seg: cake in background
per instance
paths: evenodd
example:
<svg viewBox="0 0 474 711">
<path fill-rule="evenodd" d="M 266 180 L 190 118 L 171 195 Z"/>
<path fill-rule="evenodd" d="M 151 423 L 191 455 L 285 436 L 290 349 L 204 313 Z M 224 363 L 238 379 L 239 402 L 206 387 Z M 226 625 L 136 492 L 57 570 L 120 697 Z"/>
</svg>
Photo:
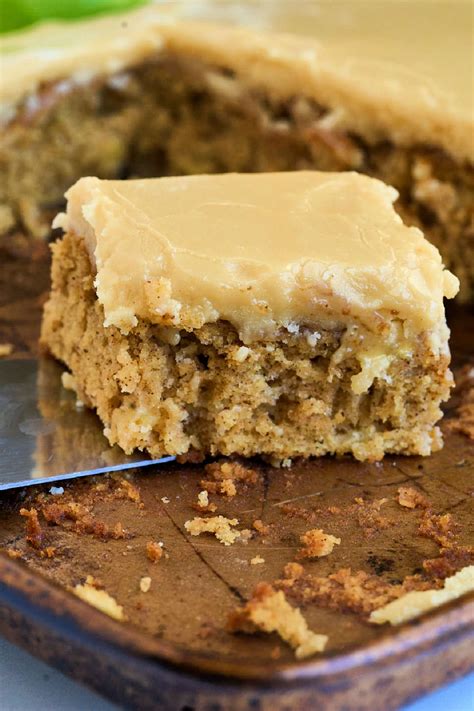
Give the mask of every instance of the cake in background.
<svg viewBox="0 0 474 711">
<path fill-rule="evenodd" d="M 401 195 L 395 206 L 408 224 L 418 225 L 441 252 L 444 262 L 461 280 L 460 298 L 469 301 L 474 290 L 474 199 L 471 30 L 469 1 L 352 3 L 341 0 L 337 2 L 196 2 L 160 3 L 135 10 L 71 23 L 49 23 L 2 36 L 4 70 L 0 96 L 3 123 L 0 138 L 0 230 L 10 238 L 20 230 L 34 237 L 48 237 L 52 216 L 62 204 L 64 191 L 82 175 L 123 178 L 236 171 L 251 172 L 306 169 L 359 171 L 393 184 Z M 254 25 L 250 29 L 203 23 L 202 19 Z M 297 36 L 264 33 L 267 28 L 292 30 Z"/>
</svg>

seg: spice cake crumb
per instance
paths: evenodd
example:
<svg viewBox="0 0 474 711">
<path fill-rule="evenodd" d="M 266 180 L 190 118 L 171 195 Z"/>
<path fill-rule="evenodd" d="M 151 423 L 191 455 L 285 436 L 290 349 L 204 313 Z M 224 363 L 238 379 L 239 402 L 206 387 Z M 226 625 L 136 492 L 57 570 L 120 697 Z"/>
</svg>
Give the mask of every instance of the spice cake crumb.
<svg viewBox="0 0 474 711">
<path fill-rule="evenodd" d="M 34 549 L 40 549 L 43 542 L 43 531 L 39 522 L 38 511 L 34 508 L 29 509 L 21 508 L 19 512 L 21 516 L 26 517 L 26 540 Z"/>
<path fill-rule="evenodd" d="M 398 487 L 398 503 L 403 507 L 414 509 L 418 507 L 421 508 L 429 508 L 429 502 L 426 497 L 422 495 L 419 491 L 412 487 Z"/>
<path fill-rule="evenodd" d="M 74 594 L 90 605 L 96 608 L 116 620 L 124 622 L 125 618 L 123 611 L 123 607 L 117 603 L 115 599 L 105 590 L 96 588 L 97 584 L 93 576 L 88 575 L 86 579 L 85 583 L 76 585 L 73 589 Z"/>
<path fill-rule="evenodd" d="M 252 527 L 262 536 L 267 536 L 270 534 L 271 530 L 271 526 L 267 524 L 265 524 L 262 520 L 258 519 L 257 519 L 253 522 Z"/>
<path fill-rule="evenodd" d="M 194 509 L 206 512 L 214 513 L 217 509 L 217 506 L 209 501 L 208 492 L 205 488 L 198 494 L 198 498 L 197 503 L 192 505 Z"/>
<path fill-rule="evenodd" d="M 246 545 L 252 537 L 253 535 L 252 531 L 249 529 L 242 529 L 240 532 L 239 541 L 244 544 Z"/>
<path fill-rule="evenodd" d="M 255 589 L 251 598 L 244 607 L 236 610 L 228 617 L 228 630 L 234 632 L 240 631 L 250 633 L 260 630 L 267 633 L 277 632 L 281 638 L 295 650 L 295 655 L 298 659 L 302 659 L 324 650 L 328 639 L 327 635 L 317 634 L 309 629 L 306 621 L 299 608 L 295 608 L 290 605 L 282 591 L 277 591 L 270 585 L 266 583 L 260 583 Z"/>
<path fill-rule="evenodd" d="M 298 557 L 303 558 L 315 558 L 327 556 L 333 551 L 335 545 L 340 545 L 341 539 L 330 534 L 326 534 L 322 529 L 310 529 L 300 536 L 300 542 L 304 544 L 304 548 L 300 549 L 298 553 Z"/>
<path fill-rule="evenodd" d="M 202 533 L 214 533 L 219 542 L 227 546 L 231 545 L 240 537 L 241 532 L 233 529 L 232 527 L 238 525 L 238 519 L 230 519 L 220 515 L 208 518 L 195 517 L 194 520 L 186 521 L 184 525 L 186 530 L 193 536 L 198 536 Z"/>
<path fill-rule="evenodd" d="M 418 530 L 419 534 L 434 541 L 443 548 L 449 548 L 455 542 L 457 534 L 459 530 L 459 526 L 450 513 L 440 514 L 440 515 L 427 511 L 422 518 Z"/>
<path fill-rule="evenodd" d="M 422 591 L 412 591 L 380 608 L 372 611 L 369 621 L 378 624 L 389 623 L 393 625 L 397 625 L 417 617 L 445 603 L 455 599 L 466 593 L 474 590 L 474 564 L 459 571 L 444 581 L 444 587 L 440 589 L 430 589 Z"/>
<path fill-rule="evenodd" d="M 140 579 L 140 583 L 139 585 L 141 592 L 146 593 L 150 590 L 152 581 L 150 576 L 145 576 Z"/>
<path fill-rule="evenodd" d="M 220 494 L 232 499 L 237 493 L 237 489 L 236 482 L 244 485 L 256 483 L 258 474 L 255 470 L 243 465 L 238 462 L 224 460 L 226 461 L 215 462 L 205 465 L 205 473 L 212 478 L 200 480 L 201 486 L 210 493 Z"/>
<path fill-rule="evenodd" d="M 44 517 L 48 523 L 63 527 L 68 530 L 72 530 L 79 534 L 88 534 L 103 540 L 115 540 L 128 538 L 129 534 L 125 530 L 121 522 L 117 522 L 114 526 L 110 526 L 106 523 L 97 519 L 90 511 L 88 506 L 75 501 L 61 501 L 43 504 L 41 510 Z"/>
<path fill-rule="evenodd" d="M 163 554 L 163 549 L 162 545 L 153 541 L 148 541 L 146 545 L 146 553 L 147 557 L 150 561 L 154 563 L 158 561 L 162 558 Z"/>
</svg>

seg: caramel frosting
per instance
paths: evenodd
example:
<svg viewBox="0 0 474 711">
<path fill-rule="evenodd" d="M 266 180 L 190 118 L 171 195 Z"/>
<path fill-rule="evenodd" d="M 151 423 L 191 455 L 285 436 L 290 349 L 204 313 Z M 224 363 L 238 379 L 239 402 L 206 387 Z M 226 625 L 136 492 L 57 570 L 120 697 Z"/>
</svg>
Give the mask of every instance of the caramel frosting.
<svg viewBox="0 0 474 711">
<path fill-rule="evenodd" d="M 42 83 L 56 81 L 79 83 L 88 81 L 95 76 L 114 74 L 162 52 L 178 53 L 213 65 L 230 68 L 243 83 L 251 87 L 264 87 L 276 95 L 287 96 L 304 95 L 338 111 L 338 127 L 358 132 L 369 140 L 389 138 L 400 143 L 422 142 L 439 146 L 458 159 L 474 160 L 474 136 L 472 58 L 472 6 L 470 0 L 398 2 L 394 0 L 381 0 L 377 3 L 331 2 L 297 3 L 293 2 L 241 3 L 192 2 L 188 0 L 173 11 L 151 6 L 120 15 L 113 15 L 71 23 L 49 23 L 1 37 L 2 75 L 0 87 L 1 114 L 6 121 L 14 116 L 15 106 L 25 100 L 34 102 L 34 93 Z M 176 19 L 180 17 L 214 18 L 256 24 L 261 28 L 285 28 L 308 35 L 272 34 L 255 29 Z"/>
<path fill-rule="evenodd" d="M 452 298 L 458 290 L 458 280 L 443 267 L 438 250 L 426 241 L 418 228 L 405 226 L 392 206 L 398 192 L 379 181 L 354 173 L 326 173 L 302 171 L 283 173 L 207 175 L 124 181 L 106 181 L 91 177 L 80 179 L 67 193 L 67 213 L 58 216 L 54 224 L 85 239 L 96 273 L 96 293 L 105 313 L 105 326 L 115 325 L 126 334 L 142 319 L 161 325 L 190 330 L 223 319 L 233 324 L 245 344 L 259 338 L 272 337 L 283 326 L 291 332 L 324 324 L 362 324 L 368 329 L 380 333 L 388 323 L 401 323 L 406 337 L 425 331 L 440 332 L 445 327 L 443 297 Z"/>
</svg>

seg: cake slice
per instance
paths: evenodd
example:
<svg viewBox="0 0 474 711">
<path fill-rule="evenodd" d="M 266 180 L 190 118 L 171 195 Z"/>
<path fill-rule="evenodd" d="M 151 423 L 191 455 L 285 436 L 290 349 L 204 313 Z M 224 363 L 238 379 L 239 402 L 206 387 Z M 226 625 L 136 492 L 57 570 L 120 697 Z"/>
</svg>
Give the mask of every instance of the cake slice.
<svg viewBox="0 0 474 711">
<path fill-rule="evenodd" d="M 139 447 L 154 456 L 168 454 L 264 456 L 278 463 L 298 457 L 351 453 L 359 460 L 378 460 L 387 452 L 428 455 L 442 445 L 437 423 L 452 383 L 443 296 L 454 297 L 458 287 L 457 279 L 443 268 L 440 255 L 417 228 L 405 226 L 392 207 L 397 191 L 376 180 L 355 173 L 300 172 L 259 174 L 232 174 L 122 181 L 82 178 L 68 192 L 67 213 L 59 216 L 54 226 L 63 228 L 65 236 L 53 246 L 52 291 L 45 309 L 41 343 L 72 372 L 80 400 L 97 409 L 110 443 L 118 443 L 127 453 Z"/>
<path fill-rule="evenodd" d="M 471 19 L 470 3 L 439 2 L 428 11 L 430 31 L 426 33 L 426 3 L 405 3 L 380 1 L 376 3 L 344 3 L 336 10 L 331 3 L 252 3 L 246 15 L 243 4 L 223 3 L 181 3 L 180 14 L 250 20 L 261 27 L 300 28 L 311 37 L 285 35 L 247 28 L 176 20 L 176 15 L 164 12 L 162 5 L 73 23 L 50 23 L 0 38 L 3 71 L 0 86 L 0 232 L 8 241 L 19 232 L 38 237 L 48 237 L 52 215 L 61 208 L 64 191 L 83 175 L 116 178 L 230 172 L 263 172 L 305 169 L 335 171 L 354 170 L 376 177 L 395 187 L 400 195 L 395 207 L 407 224 L 417 225 L 440 250 L 444 262 L 461 280 L 460 297 L 467 301 L 474 297 L 474 134 Z"/>
</svg>

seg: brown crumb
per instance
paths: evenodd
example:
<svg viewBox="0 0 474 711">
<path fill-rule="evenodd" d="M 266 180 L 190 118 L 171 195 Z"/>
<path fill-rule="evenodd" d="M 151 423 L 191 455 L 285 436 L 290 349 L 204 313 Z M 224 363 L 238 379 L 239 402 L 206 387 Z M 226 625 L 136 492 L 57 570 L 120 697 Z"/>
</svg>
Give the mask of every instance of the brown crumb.
<svg viewBox="0 0 474 711">
<path fill-rule="evenodd" d="M 300 536 L 300 542 L 304 544 L 304 548 L 300 549 L 298 553 L 298 557 L 303 558 L 310 558 L 323 557 L 329 555 L 333 550 L 335 545 L 339 545 L 341 543 L 341 539 L 329 534 L 324 533 L 323 529 L 310 529 Z"/>
<path fill-rule="evenodd" d="M 306 508 L 302 506 L 297 506 L 290 503 L 284 503 L 280 507 L 284 514 L 290 518 L 299 518 L 304 520 L 309 523 L 313 522 L 317 519 L 318 515 L 316 511 Z"/>
<path fill-rule="evenodd" d="M 387 498 L 377 499 L 371 502 L 365 500 L 360 497 L 356 497 L 354 506 L 347 509 L 347 513 L 354 513 L 359 526 L 363 529 L 365 536 L 370 537 L 379 531 L 389 527 L 395 523 L 379 513 L 381 508 L 388 500 Z"/>
<path fill-rule="evenodd" d="M 43 531 L 39 522 L 38 511 L 34 508 L 29 509 L 21 508 L 19 514 L 26 518 L 26 540 L 33 548 L 38 549 L 42 548 L 43 538 Z"/>
<path fill-rule="evenodd" d="M 1 344 L 0 345 L 0 358 L 6 357 L 10 355 L 13 352 L 14 348 L 12 344 L 10 343 L 3 343 Z"/>
<path fill-rule="evenodd" d="M 459 530 L 459 526 L 454 520 L 450 513 L 440 515 L 434 514 L 428 511 L 424 513 L 418 529 L 421 535 L 432 540 L 442 547 L 448 548 L 455 542 L 456 536 Z"/>
<path fill-rule="evenodd" d="M 88 508 L 82 504 L 72 501 L 66 502 L 62 502 L 45 503 L 41 508 L 43 516 L 48 523 L 66 528 L 80 534 L 89 534 L 101 539 L 106 540 L 115 539 L 115 540 L 127 538 L 129 536 L 119 521 L 112 527 L 102 521 L 96 519 L 90 512 Z"/>
<path fill-rule="evenodd" d="M 308 604 L 312 603 L 324 607 L 342 612 L 351 612 L 365 616 L 394 599 L 413 589 L 426 589 L 433 585 L 417 576 L 408 577 L 402 584 L 392 584 L 375 575 L 369 574 L 364 571 L 353 571 L 349 568 L 343 568 L 328 576 L 315 576 L 297 569 L 291 568 L 287 565 L 284 571 L 284 578 L 274 583 L 277 588 L 283 590 L 293 599 L 301 603 Z"/>
<path fill-rule="evenodd" d="M 137 504 L 143 509 L 143 505 L 141 501 L 141 495 L 139 490 L 136 485 L 133 484 L 121 475 L 112 476 L 119 484 L 117 492 L 118 496 L 123 496 L 123 498 L 126 498 Z"/>
<path fill-rule="evenodd" d="M 470 565 L 474 565 L 474 546 L 462 546 L 455 544 L 446 548 L 442 548 L 440 554 L 437 558 L 428 559 L 424 560 L 422 566 L 425 573 L 435 580 L 442 580 L 451 576 L 461 569 Z"/>
<path fill-rule="evenodd" d="M 236 482 L 243 485 L 255 484 L 258 477 L 256 470 L 243 465 L 235 461 L 224 460 L 224 461 L 210 463 L 205 466 L 205 471 L 209 478 L 201 480 L 201 486 L 210 493 L 214 493 L 224 495 L 230 498 L 235 496 L 237 492 Z"/>
<path fill-rule="evenodd" d="M 270 654 L 270 657 L 274 660 L 278 660 L 281 656 L 281 649 L 280 645 L 276 645 L 272 650 Z"/>
<path fill-rule="evenodd" d="M 155 563 L 161 559 L 163 555 L 163 548 L 157 543 L 153 541 L 148 541 L 146 545 L 146 553 L 147 557 L 151 562 Z"/>
<path fill-rule="evenodd" d="M 263 521 L 259 519 L 258 519 L 253 522 L 252 526 L 259 534 L 263 536 L 267 536 L 270 534 L 271 530 L 271 526 L 267 524 L 263 523 Z"/>
<path fill-rule="evenodd" d="M 239 523 L 238 519 L 229 519 L 223 516 L 216 516 L 208 518 L 195 517 L 192 521 L 186 521 L 184 525 L 186 530 L 193 536 L 198 536 L 202 533 L 213 533 L 220 542 L 227 546 L 231 545 L 240 537 L 241 532 L 232 528 Z"/>
<path fill-rule="evenodd" d="M 307 657 L 317 652 L 323 651 L 327 642 L 327 636 L 315 633 L 310 630 L 299 608 L 295 608 L 290 605 L 282 591 L 277 591 L 270 585 L 266 583 L 260 583 L 255 589 L 251 598 L 244 607 L 238 609 L 229 615 L 228 622 L 228 629 L 232 632 L 243 632 L 252 633 L 258 630 L 268 633 L 277 632 L 283 640 L 289 644 L 295 651 L 295 656 L 300 659 Z"/>
<path fill-rule="evenodd" d="M 430 504 L 425 496 L 412 487 L 398 487 L 398 503 L 403 507 L 413 509 L 418 507 L 421 508 L 428 508 Z"/>
<path fill-rule="evenodd" d="M 44 557 L 49 558 L 53 558 L 56 554 L 56 548 L 51 546 L 46 546 L 41 552 L 41 556 Z"/>
<path fill-rule="evenodd" d="M 265 563 L 265 559 L 259 555 L 257 555 L 250 560 L 251 565 L 256 565 Z"/>
<path fill-rule="evenodd" d="M 8 548 L 10 549 L 6 549 L 6 553 L 9 558 L 13 559 L 17 559 L 22 558 L 23 554 L 19 550 Z"/>
</svg>

